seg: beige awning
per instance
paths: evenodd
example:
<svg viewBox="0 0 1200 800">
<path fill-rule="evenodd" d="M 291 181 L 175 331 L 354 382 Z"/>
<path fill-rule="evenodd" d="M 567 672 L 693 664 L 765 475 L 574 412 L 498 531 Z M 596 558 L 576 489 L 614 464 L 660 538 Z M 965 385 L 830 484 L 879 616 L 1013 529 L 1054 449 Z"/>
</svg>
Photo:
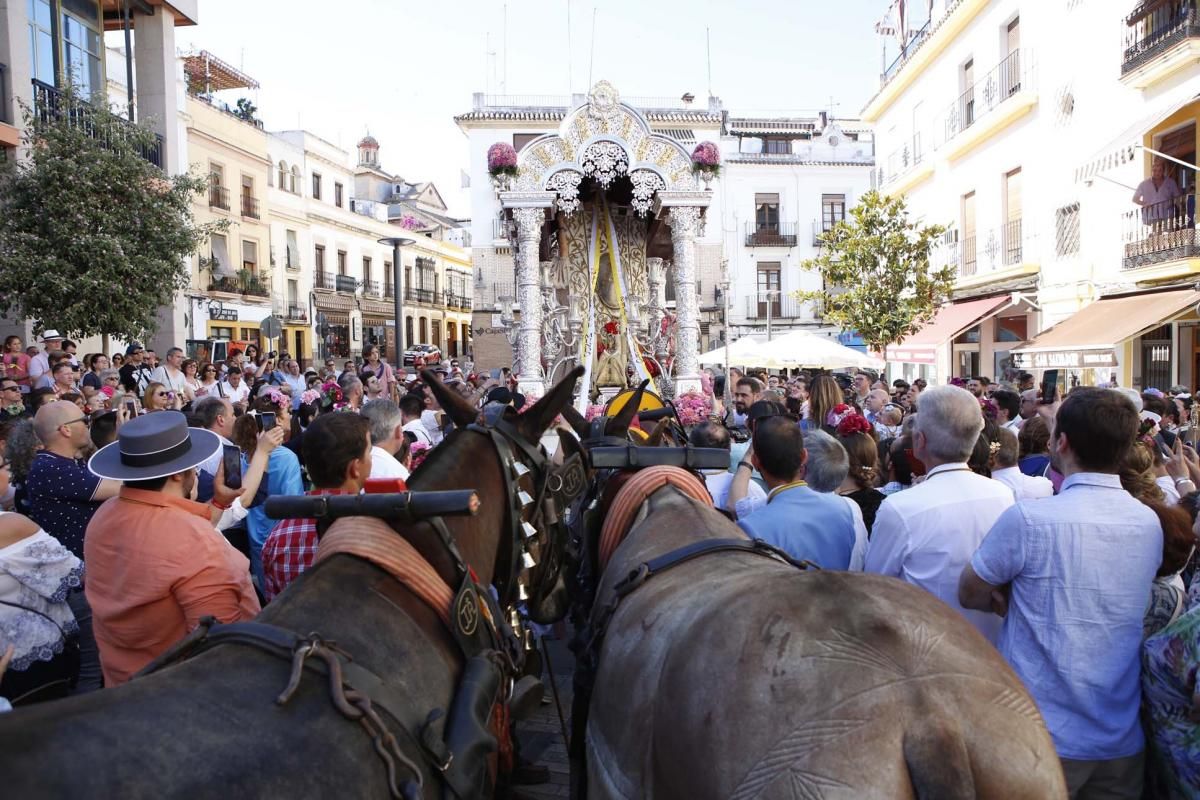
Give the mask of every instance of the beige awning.
<svg viewBox="0 0 1200 800">
<path fill-rule="evenodd" d="M 1101 299 L 1084 308 L 1067 319 L 1039 334 L 1027 345 L 1013 351 L 1016 360 L 1014 366 L 1027 369 L 1110 367 L 1117 365 L 1116 349 L 1125 341 L 1173 319 L 1200 302 L 1200 290 L 1182 289 L 1153 293 L 1146 293 Z"/>
</svg>

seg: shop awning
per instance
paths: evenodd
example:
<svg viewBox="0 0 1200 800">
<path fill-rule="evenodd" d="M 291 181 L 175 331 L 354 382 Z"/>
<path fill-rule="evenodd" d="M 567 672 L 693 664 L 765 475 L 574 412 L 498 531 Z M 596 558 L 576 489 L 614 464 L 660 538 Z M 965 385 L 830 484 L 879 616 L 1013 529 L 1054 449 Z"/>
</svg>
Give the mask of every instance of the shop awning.
<svg viewBox="0 0 1200 800">
<path fill-rule="evenodd" d="M 1165 96 L 1151 106 L 1151 110 L 1128 127 L 1123 132 L 1075 170 L 1076 182 L 1090 180 L 1108 170 L 1130 162 L 1141 155 L 1138 150 L 1142 148 L 1145 134 L 1160 122 L 1183 107 L 1200 98 L 1196 93 L 1195 87 L 1192 86 Z"/>
<path fill-rule="evenodd" d="M 1098 300 L 1067 319 L 1039 334 L 1027 345 L 1013 351 L 1015 367 L 1026 369 L 1113 367 L 1117 365 L 1116 350 L 1121 343 L 1148 330 L 1163 324 L 1200 302 L 1200 291 L 1184 289 L 1155 293 L 1146 293 Z"/>
<path fill-rule="evenodd" d="M 933 320 L 919 331 L 899 344 L 887 346 L 887 361 L 921 364 L 936 364 L 937 349 L 967 329 L 1012 304 L 1011 295 L 999 296 L 955 303 L 941 307 Z"/>
</svg>

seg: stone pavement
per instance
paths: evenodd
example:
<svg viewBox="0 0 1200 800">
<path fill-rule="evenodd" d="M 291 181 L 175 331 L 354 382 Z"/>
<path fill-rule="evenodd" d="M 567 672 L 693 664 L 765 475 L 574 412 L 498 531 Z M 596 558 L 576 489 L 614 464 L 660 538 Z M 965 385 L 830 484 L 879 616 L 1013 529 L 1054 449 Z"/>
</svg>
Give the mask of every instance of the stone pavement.
<svg viewBox="0 0 1200 800">
<path fill-rule="evenodd" d="M 567 754 L 561 731 L 561 727 L 550 687 L 547 682 L 545 695 L 551 702 L 540 706 L 530 719 L 516 725 L 523 757 L 537 764 L 548 767 L 550 774 L 549 782 L 539 785 L 519 787 L 521 794 L 530 798 L 569 798 L 569 770 Z M 564 716 L 570 729 L 571 684 L 574 658 L 563 639 L 546 639 Z"/>
</svg>

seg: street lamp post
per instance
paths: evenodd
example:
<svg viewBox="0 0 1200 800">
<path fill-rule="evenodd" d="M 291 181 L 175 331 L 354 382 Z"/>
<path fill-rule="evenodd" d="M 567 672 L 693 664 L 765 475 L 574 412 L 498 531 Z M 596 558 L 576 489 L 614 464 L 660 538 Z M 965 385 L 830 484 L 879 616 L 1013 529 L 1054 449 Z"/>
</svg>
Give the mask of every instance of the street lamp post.
<svg viewBox="0 0 1200 800">
<path fill-rule="evenodd" d="M 393 247 L 393 311 L 395 319 L 396 336 L 395 358 L 397 373 L 404 372 L 403 357 L 404 350 L 403 333 L 404 329 L 402 276 L 403 272 L 401 260 L 401 247 L 415 243 L 415 239 L 407 237 L 398 236 L 381 238 L 378 243 Z"/>
</svg>

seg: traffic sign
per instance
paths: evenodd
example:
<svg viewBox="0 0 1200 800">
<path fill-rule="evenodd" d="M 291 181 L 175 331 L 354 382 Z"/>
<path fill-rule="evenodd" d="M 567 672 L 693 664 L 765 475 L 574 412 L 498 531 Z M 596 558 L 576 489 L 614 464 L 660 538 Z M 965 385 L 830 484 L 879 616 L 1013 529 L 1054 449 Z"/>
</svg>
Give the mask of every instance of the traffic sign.
<svg viewBox="0 0 1200 800">
<path fill-rule="evenodd" d="M 282 336 L 282 323 L 280 319 L 277 315 L 272 315 L 263 320 L 260 326 L 261 334 L 270 339 L 274 339 Z"/>
</svg>

